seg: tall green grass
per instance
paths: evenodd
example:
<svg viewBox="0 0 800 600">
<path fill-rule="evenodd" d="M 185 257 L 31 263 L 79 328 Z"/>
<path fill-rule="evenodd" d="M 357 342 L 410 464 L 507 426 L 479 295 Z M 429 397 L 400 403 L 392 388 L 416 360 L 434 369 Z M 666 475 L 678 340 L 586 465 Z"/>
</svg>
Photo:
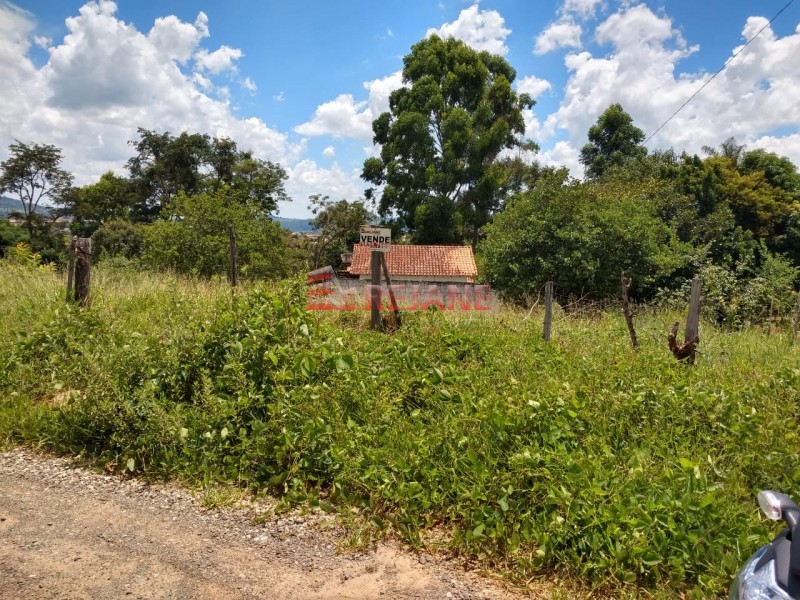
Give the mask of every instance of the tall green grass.
<svg viewBox="0 0 800 600">
<path fill-rule="evenodd" d="M 232 292 L 226 286 L 150 274 L 97 270 L 90 309 L 80 310 L 63 302 L 63 283 L 53 274 L 0 266 L 0 440 L 44 446 L 57 451 L 86 453 L 119 469 L 206 483 L 223 482 L 282 495 L 289 502 L 312 501 L 360 507 L 374 533 L 390 526 L 412 544 L 444 544 L 522 581 L 562 572 L 588 587 L 635 595 L 721 596 L 742 560 L 771 535 L 756 513 L 755 492 L 766 487 L 797 495 L 800 478 L 800 350 L 775 332 L 769 339 L 759 331 L 727 332 L 701 325 L 701 356 L 695 368 L 676 362 L 666 348 L 666 331 L 679 314 L 652 311 L 636 320 L 643 349 L 632 352 L 622 316 L 610 311 L 579 319 L 557 314 L 552 343 L 541 341 L 541 316 L 507 309 L 492 315 L 427 313 L 406 314 L 402 328 L 391 336 L 369 331 L 365 313 L 306 313 L 303 285 L 296 281 Z"/>
</svg>

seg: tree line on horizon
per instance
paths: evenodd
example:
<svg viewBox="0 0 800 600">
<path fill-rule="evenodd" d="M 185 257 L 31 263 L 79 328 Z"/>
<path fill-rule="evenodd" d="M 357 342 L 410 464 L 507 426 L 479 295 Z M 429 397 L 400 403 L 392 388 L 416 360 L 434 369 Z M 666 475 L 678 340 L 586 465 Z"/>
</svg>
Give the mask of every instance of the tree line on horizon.
<svg viewBox="0 0 800 600">
<path fill-rule="evenodd" d="M 373 121 L 373 139 L 381 153 L 364 161 L 362 177 L 369 186 L 363 199 L 334 201 L 320 193 L 308 199 L 320 237 L 311 243 L 282 230 L 272 218 L 280 201 L 287 200 L 284 168 L 238 148 L 234 140 L 187 132 L 176 135 L 139 128 L 125 178 L 108 171 L 96 183 L 74 188 L 72 176 L 61 168 L 61 150 L 51 145 L 15 143 L 0 168 L 0 192 L 14 194 L 21 200 L 26 227 L 19 231 L 0 220 L 0 248 L 23 239 L 50 261 L 64 255 L 64 236 L 53 235 L 35 212 L 36 204 L 44 198 L 72 217 L 71 233 L 92 238 L 99 257 L 131 261 L 149 267 L 205 276 L 226 272 L 228 226 L 235 226 L 243 274 L 255 278 L 285 277 L 307 268 L 336 263 L 357 239 L 359 225 L 377 220 L 393 229 L 394 239 L 417 244 L 470 244 L 475 248 L 483 278 L 510 300 L 523 303 L 536 296 L 544 281 L 554 281 L 560 296 L 604 298 L 617 292 L 622 269 L 634 278 L 633 296 L 645 301 L 681 297 L 691 276 L 703 276 L 706 302 L 719 321 L 736 324 L 768 318 L 764 310 L 783 312 L 792 304 L 800 270 L 800 173 L 789 159 L 762 149 L 749 150 L 730 137 L 715 148 L 704 147 L 702 157 L 671 149 L 648 152 L 643 132 L 619 103 L 611 105 L 597 118 L 579 155 L 586 174 L 582 181 L 570 177 L 566 168 L 544 167 L 535 160 L 536 143 L 525 138 L 524 111 L 536 104 L 528 95 L 514 92 L 515 71 L 503 57 L 474 50 L 461 41 L 431 36 L 415 44 L 403 61 L 403 86 L 390 94 L 389 109 Z"/>
</svg>

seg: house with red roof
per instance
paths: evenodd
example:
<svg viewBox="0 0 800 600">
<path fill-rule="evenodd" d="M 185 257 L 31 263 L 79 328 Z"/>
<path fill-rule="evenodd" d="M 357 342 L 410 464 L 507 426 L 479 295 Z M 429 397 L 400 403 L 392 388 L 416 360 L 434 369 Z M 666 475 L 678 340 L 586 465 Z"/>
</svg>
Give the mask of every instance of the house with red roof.
<svg viewBox="0 0 800 600">
<path fill-rule="evenodd" d="M 386 255 L 386 261 L 391 282 L 418 282 L 459 283 L 463 284 L 474 283 L 477 273 L 477 268 L 473 251 L 470 246 L 404 245 L 392 245 Z M 353 249 L 351 262 L 347 272 L 352 276 L 367 280 L 371 278 L 370 246 L 356 244 Z"/>
</svg>

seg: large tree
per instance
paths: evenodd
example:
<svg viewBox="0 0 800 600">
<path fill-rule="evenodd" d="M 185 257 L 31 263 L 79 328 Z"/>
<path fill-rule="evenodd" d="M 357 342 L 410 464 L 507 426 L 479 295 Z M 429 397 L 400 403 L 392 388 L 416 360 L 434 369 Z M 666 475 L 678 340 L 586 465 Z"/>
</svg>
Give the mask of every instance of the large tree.
<svg viewBox="0 0 800 600">
<path fill-rule="evenodd" d="M 161 133 L 139 128 L 139 140 L 130 142 L 137 154 L 126 163 L 139 198 L 133 211 L 137 220 L 152 221 L 160 215 L 163 208 L 170 206 L 170 200 L 182 192 L 190 196 L 207 191 L 214 192 L 225 186 L 229 195 L 265 214 L 276 212 L 279 201 L 288 200 L 284 186 L 287 175 L 284 169 L 279 165 L 252 157 L 252 152 L 239 150 L 235 141 L 228 138 L 212 138 L 206 134 L 183 132 L 177 137 L 168 132 Z"/>
<path fill-rule="evenodd" d="M 455 227 L 461 222 L 467 234 L 475 244 L 480 229 L 500 206 L 503 172 L 495 166 L 502 151 L 520 145 L 525 131 L 523 109 L 531 107 L 534 101 L 526 94 L 518 94 L 511 88 L 517 73 L 502 57 L 474 50 L 461 41 L 451 38 L 444 40 L 434 35 L 416 43 L 404 58 L 403 79 L 404 86 L 390 94 L 390 111 L 382 114 L 373 122 L 374 142 L 381 146 L 380 156 L 365 160 L 361 178 L 376 186 L 367 190 L 367 198 L 372 198 L 377 189 L 383 187 L 378 207 L 381 216 L 396 215 L 403 229 L 435 232 L 443 217 Z M 444 233 L 440 242 L 454 237 L 451 231 Z"/>
<path fill-rule="evenodd" d="M 645 138 L 644 132 L 633 124 L 633 118 L 618 104 L 612 104 L 599 116 L 597 121 L 588 131 L 588 142 L 580 151 L 580 162 L 584 165 L 587 177 L 594 179 L 602 177 L 609 169 L 623 165 L 632 160 L 645 156 L 647 151 L 641 144 Z"/>
<path fill-rule="evenodd" d="M 29 234 L 32 238 L 34 233 L 34 214 L 41 201 L 59 202 L 70 190 L 74 177 L 60 167 L 62 160 L 61 150 L 54 145 L 33 143 L 27 144 L 17 141 L 9 146 L 10 155 L 8 159 L 0 163 L 0 193 L 15 193 L 21 202 Z"/>
<path fill-rule="evenodd" d="M 202 168 L 208 159 L 210 140 L 209 135 L 182 133 L 176 138 L 168 132 L 161 133 L 139 128 L 140 139 L 128 142 L 137 152 L 127 163 L 131 178 L 135 182 L 140 200 L 136 206 L 136 218 L 145 221 L 152 220 L 158 216 L 163 206 L 167 205 L 171 199 L 181 192 L 191 195 L 200 191 L 202 176 Z"/>
</svg>

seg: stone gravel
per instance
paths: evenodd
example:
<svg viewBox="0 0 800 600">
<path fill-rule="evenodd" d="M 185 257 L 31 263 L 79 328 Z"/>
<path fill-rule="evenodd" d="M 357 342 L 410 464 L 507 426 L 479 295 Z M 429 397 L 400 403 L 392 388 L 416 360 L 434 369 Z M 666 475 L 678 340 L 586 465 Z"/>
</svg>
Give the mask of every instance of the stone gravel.
<svg viewBox="0 0 800 600">
<path fill-rule="evenodd" d="M 389 542 L 365 550 L 346 552 L 346 533 L 335 516 L 320 510 L 298 511 L 276 515 L 274 500 L 245 500 L 223 509 L 206 509 L 191 491 L 172 484 L 158 484 L 94 472 L 75 459 L 39 455 L 27 449 L 0 452 L 0 598 L 150 598 L 447 598 L 468 600 L 521 597 L 496 582 L 469 572 L 447 557 L 412 552 Z"/>
</svg>

